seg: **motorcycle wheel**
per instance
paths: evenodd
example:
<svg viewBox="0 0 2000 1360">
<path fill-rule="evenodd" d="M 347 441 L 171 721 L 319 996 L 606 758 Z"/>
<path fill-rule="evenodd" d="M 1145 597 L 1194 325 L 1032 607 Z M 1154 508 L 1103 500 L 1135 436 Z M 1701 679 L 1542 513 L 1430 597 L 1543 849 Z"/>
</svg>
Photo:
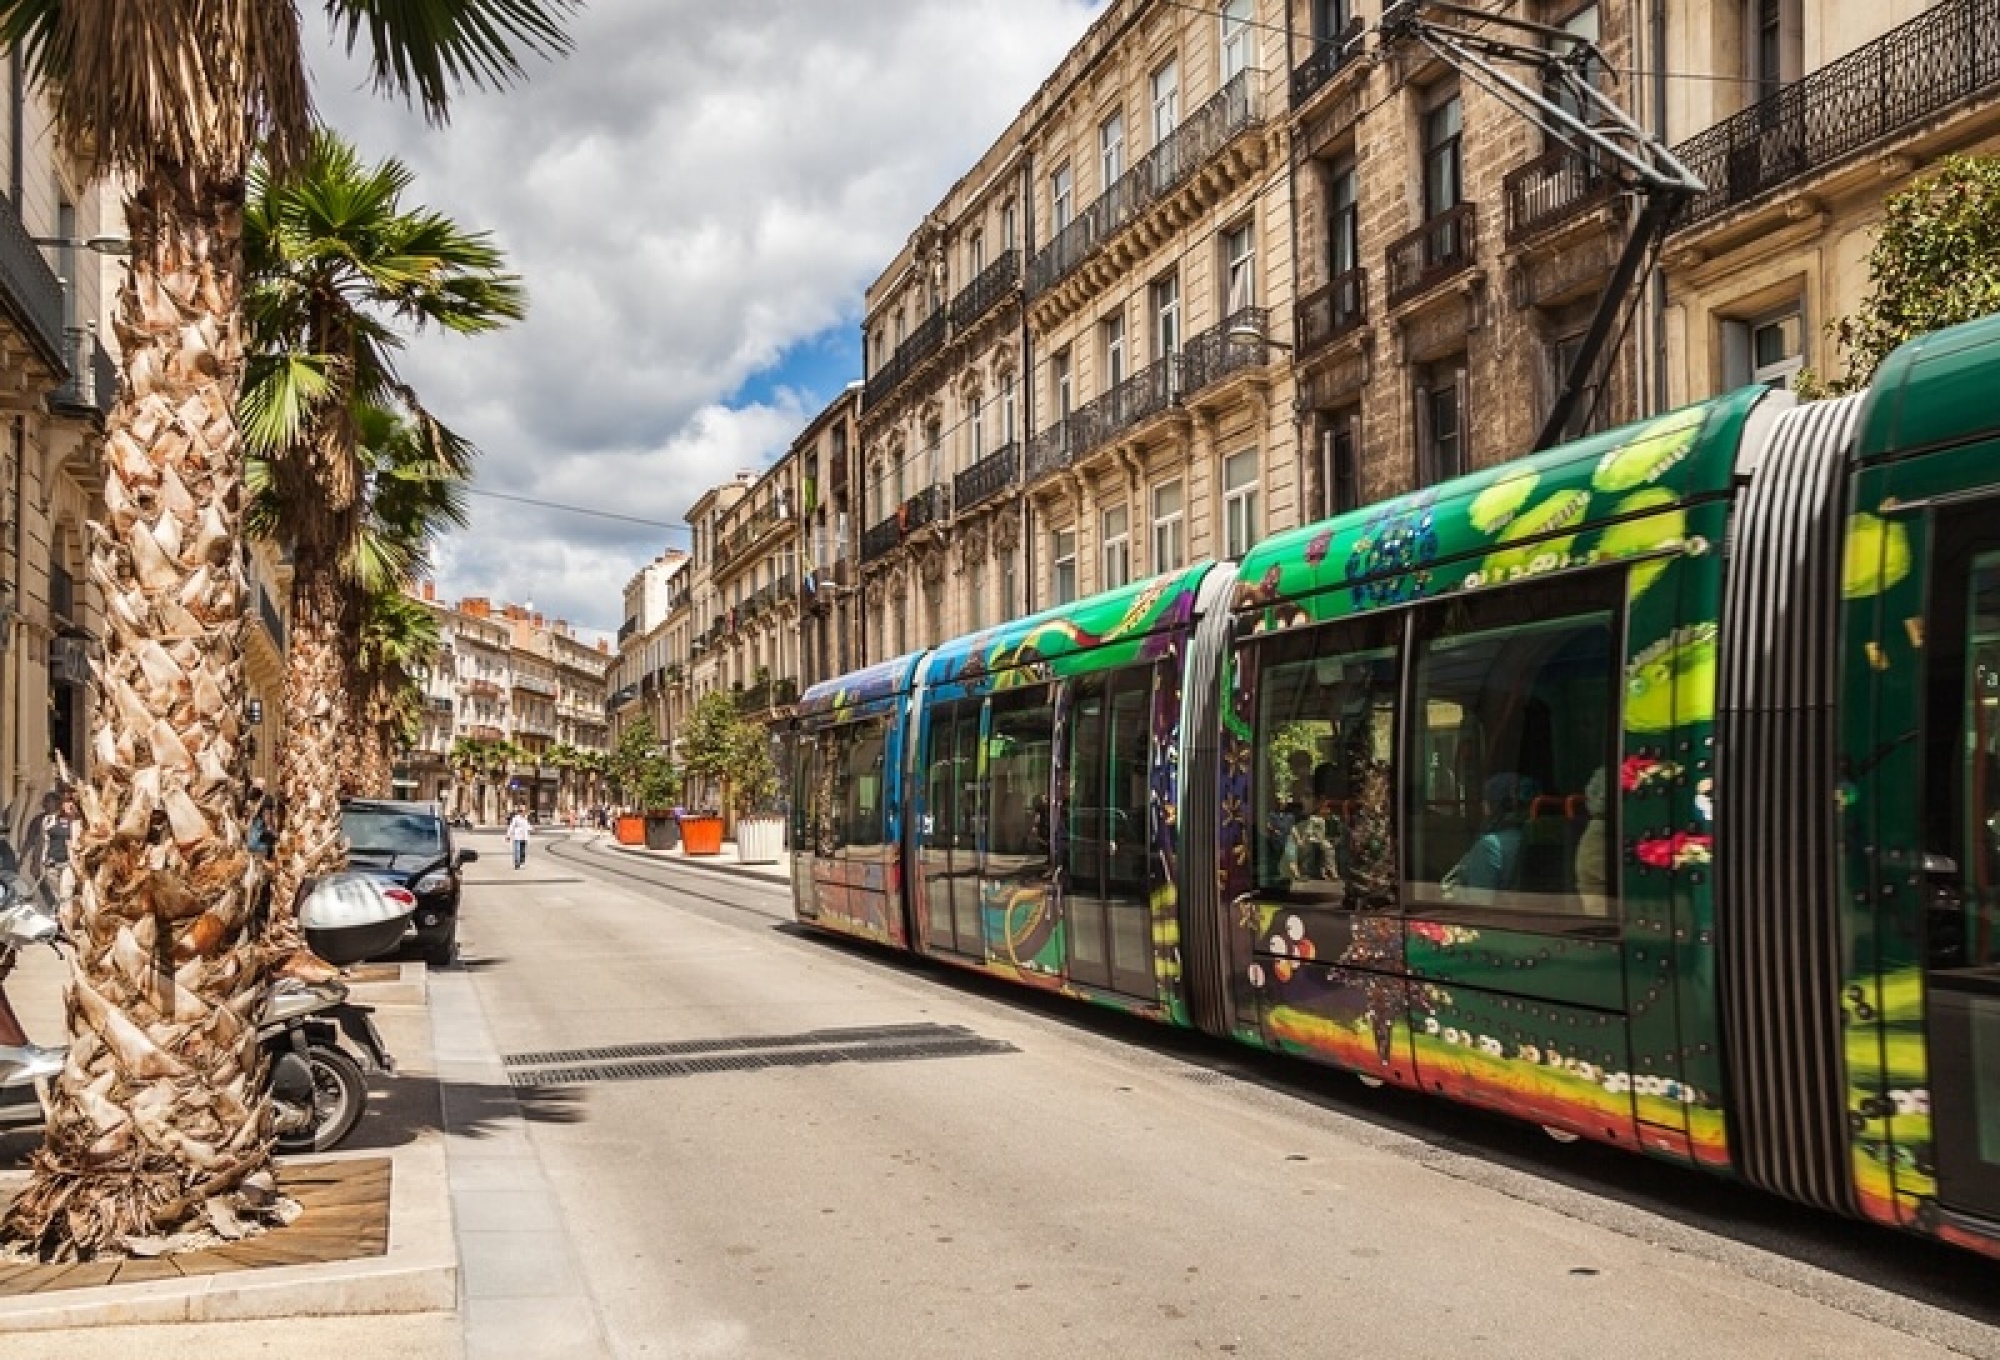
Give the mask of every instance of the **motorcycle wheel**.
<svg viewBox="0 0 2000 1360">
<path fill-rule="evenodd" d="M 314 1044 L 307 1049 L 306 1059 L 312 1075 L 314 1110 L 310 1126 L 277 1137 L 277 1150 L 288 1153 L 328 1151 L 346 1138 L 365 1111 L 368 1095 L 367 1080 L 358 1062 L 341 1049 Z"/>
</svg>

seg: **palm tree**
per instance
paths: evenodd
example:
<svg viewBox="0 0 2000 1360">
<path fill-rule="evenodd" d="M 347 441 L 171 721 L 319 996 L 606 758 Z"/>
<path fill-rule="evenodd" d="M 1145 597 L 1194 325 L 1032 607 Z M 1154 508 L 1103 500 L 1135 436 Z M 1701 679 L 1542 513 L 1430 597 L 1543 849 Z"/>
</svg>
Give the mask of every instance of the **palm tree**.
<svg viewBox="0 0 2000 1360">
<path fill-rule="evenodd" d="M 299 884 L 340 865 L 339 798 L 369 788 L 354 779 L 371 743 L 350 739 L 367 719 L 352 711 L 363 597 L 401 584 L 426 545 L 427 526 L 389 562 L 359 550 L 368 534 L 372 494 L 386 458 L 452 483 L 470 476 L 472 450 L 432 420 L 394 371 L 401 326 L 436 326 L 466 335 L 489 331 L 525 314 L 518 278 L 503 272 L 503 258 L 485 235 L 467 233 L 439 214 L 401 206 L 411 173 L 394 158 L 369 167 L 340 139 L 322 131 L 296 175 L 280 183 L 260 163 L 252 172 L 244 241 L 250 281 L 246 302 L 251 348 L 240 409 L 247 443 L 269 462 L 268 492 L 294 559 L 279 785 L 287 812 L 273 857 L 269 937 L 273 949 L 289 956 L 304 947 L 291 908 Z M 400 439 L 400 449 L 363 455 L 371 440 Z M 410 414 L 412 425 L 399 428 L 386 408 L 394 401 Z"/>
<path fill-rule="evenodd" d="M 272 1198 L 269 1120 L 254 1016 L 265 970 L 252 938 L 253 867 L 242 837 L 245 673 L 239 643 L 246 596 L 239 555 L 243 453 L 235 414 L 241 371 L 242 231 L 248 168 L 260 142 L 279 168 L 295 166 L 307 152 L 313 120 L 297 4 L 254 0 L 151 0 L 113 5 L 72 0 L 0 0 L 0 40 L 17 46 L 30 76 L 49 89 L 57 134 L 72 156 L 123 177 L 130 258 L 115 310 L 121 384 L 105 433 L 103 526 L 93 539 L 89 573 L 107 597 L 105 647 L 92 687 L 99 756 L 83 795 L 84 826 L 72 846 L 80 886 L 67 923 L 73 940 L 68 1065 L 52 1090 L 45 1142 L 0 1234 L 51 1260 L 175 1246 L 183 1228 L 267 1206 Z M 506 84 L 521 74 L 519 53 L 560 53 L 572 0 L 439 0 L 385 6 L 373 0 L 324 0 L 349 45 L 368 48 L 377 87 L 412 99 L 440 123 L 458 86 Z"/>
<path fill-rule="evenodd" d="M 371 591 L 364 605 L 355 708 L 360 730 L 354 743 L 363 753 L 357 788 L 384 797 L 391 792 L 395 752 L 415 741 L 421 729 L 424 695 L 420 676 L 439 650 L 440 631 L 435 614 L 398 589 Z"/>
</svg>

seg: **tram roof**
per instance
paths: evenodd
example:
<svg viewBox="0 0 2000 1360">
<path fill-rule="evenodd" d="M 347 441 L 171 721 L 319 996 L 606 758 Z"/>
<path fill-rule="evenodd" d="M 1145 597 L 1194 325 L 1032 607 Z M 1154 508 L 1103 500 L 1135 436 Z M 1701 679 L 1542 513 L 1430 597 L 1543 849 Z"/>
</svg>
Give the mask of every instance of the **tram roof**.
<svg viewBox="0 0 2000 1360">
<path fill-rule="evenodd" d="M 818 683 L 808 688 L 798 702 L 796 713 L 801 719 L 823 718 L 845 709 L 853 709 L 909 691 L 915 668 L 926 652 L 916 651 Z"/>
<path fill-rule="evenodd" d="M 1058 606 L 948 642 L 934 650 L 922 676 L 927 686 L 950 685 L 985 675 L 1043 666 L 1063 673 L 1065 661 L 1077 661 L 1081 669 L 1092 668 L 1084 659 L 1107 648 L 1119 648 L 1113 664 L 1124 663 L 1123 651 L 1142 652 L 1148 641 L 1193 621 L 1200 586 L 1215 564 L 1206 562 Z"/>
<path fill-rule="evenodd" d="M 1276 603 L 1320 598 L 1308 611 L 1318 618 L 1359 612 L 1625 557 L 1646 556 L 1678 544 L 1678 535 L 1655 532 L 1658 523 L 1693 501 L 1728 492 L 1745 420 L 1769 389 L 1752 387 L 1482 470 L 1266 539 L 1241 562 L 1232 606 L 1238 611 L 1269 610 Z M 1655 525 L 1644 531 L 1614 532 L 1617 525 Z"/>
<path fill-rule="evenodd" d="M 1861 417 L 1855 455 L 1861 460 L 1966 442 L 2000 429 L 2000 406 L 1993 401 L 1995 359 L 2000 359 L 2000 313 L 1928 334 L 1898 347 L 1877 367 Z"/>
</svg>

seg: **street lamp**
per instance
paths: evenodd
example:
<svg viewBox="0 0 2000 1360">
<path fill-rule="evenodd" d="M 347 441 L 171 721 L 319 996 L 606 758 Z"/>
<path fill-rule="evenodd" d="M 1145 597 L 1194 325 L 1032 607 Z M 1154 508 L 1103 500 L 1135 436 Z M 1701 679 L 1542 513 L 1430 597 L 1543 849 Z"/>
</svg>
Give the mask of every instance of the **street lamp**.
<svg viewBox="0 0 2000 1360">
<path fill-rule="evenodd" d="M 80 247 L 105 256 L 129 256 L 132 251 L 132 244 L 129 238 L 115 235 L 97 235 L 86 238 L 42 237 L 32 238 L 34 244 L 46 247 Z"/>
<path fill-rule="evenodd" d="M 1233 343 L 1257 343 L 1289 354 L 1295 350 L 1292 344 L 1271 339 L 1265 332 L 1245 322 L 1241 322 L 1229 329 L 1224 336 L 1226 340 Z"/>
</svg>

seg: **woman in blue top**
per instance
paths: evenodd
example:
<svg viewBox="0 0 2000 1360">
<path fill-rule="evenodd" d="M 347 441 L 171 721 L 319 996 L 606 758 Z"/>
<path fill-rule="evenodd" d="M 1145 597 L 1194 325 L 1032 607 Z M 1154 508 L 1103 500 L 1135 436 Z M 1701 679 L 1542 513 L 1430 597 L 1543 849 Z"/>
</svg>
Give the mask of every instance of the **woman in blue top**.
<svg viewBox="0 0 2000 1360">
<path fill-rule="evenodd" d="M 1509 889 L 1517 885 L 1525 814 L 1538 789 L 1530 777 L 1508 773 L 1492 775 L 1482 787 L 1482 806 L 1486 829 L 1442 881 L 1448 895 L 1458 888 L 1492 891 Z"/>
</svg>

